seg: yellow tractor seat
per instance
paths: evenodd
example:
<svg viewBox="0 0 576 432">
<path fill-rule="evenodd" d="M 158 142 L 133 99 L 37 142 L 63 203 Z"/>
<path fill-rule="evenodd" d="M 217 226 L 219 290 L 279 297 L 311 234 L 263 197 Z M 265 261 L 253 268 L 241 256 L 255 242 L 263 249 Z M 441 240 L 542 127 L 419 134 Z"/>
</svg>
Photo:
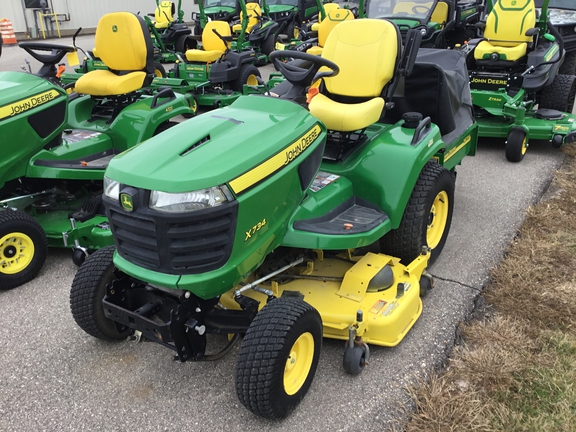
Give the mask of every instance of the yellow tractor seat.
<svg viewBox="0 0 576 432">
<path fill-rule="evenodd" d="M 337 9 L 341 8 L 340 7 L 338 3 L 328 3 L 323 5 L 324 11 L 327 16 L 330 11 Z M 318 16 L 318 22 L 313 23 L 310 29 L 311 31 L 318 32 L 320 24 L 322 21 L 322 16 L 320 13 Z"/>
<path fill-rule="evenodd" d="M 145 22 L 141 17 L 129 12 L 113 12 L 105 15 L 99 20 L 95 37 L 95 48 L 99 57 L 110 70 L 92 70 L 79 78 L 75 84 L 75 92 L 95 96 L 115 96 L 130 93 L 143 87 L 148 76 L 153 75 L 154 71 L 153 48 L 151 37 Z"/>
<path fill-rule="evenodd" d="M 430 21 L 432 22 L 441 24 L 443 26 L 448 22 L 449 10 L 449 5 L 445 2 L 439 1 L 433 11 L 431 15 Z"/>
<path fill-rule="evenodd" d="M 500 0 L 495 4 L 493 9 L 488 16 L 484 33 L 484 40 L 479 43 L 474 51 L 474 57 L 477 61 L 488 60 L 493 60 L 494 54 L 498 55 L 498 60 L 503 60 L 513 62 L 518 60 L 526 55 L 528 44 L 533 41 L 533 36 L 526 36 L 526 31 L 536 26 L 536 11 L 534 0 Z"/>
<path fill-rule="evenodd" d="M 378 121 L 385 106 L 385 100 L 381 96 L 387 84 L 394 78 L 397 68 L 400 36 L 397 27 L 389 21 L 376 19 L 349 20 L 335 27 L 329 35 L 321 57 L 332 61 L 340 67 L 339 75 L 323 79 L 329 95 L 318 94 L 311 99 L 309 106 L 310 113 L 321 120 L 329 130 L 348 132 L 361 130 Z M 361 101 L 356 103 L 347 103 L 355 99 Z M 334 97 L 347 102 L 335 101 Z"/>
<path fill-rule="evenodd" d="M 321 55 L 323 51 L 323 48 L 329 35 L 336 25 L 348 20 L 354 20 L 354 14 L 348 9 L 343 9 L 337 8 L 327 13 L 326 17 L 320 24 L 318 32 L 318 45 L 310 48 L 305 52 L 314 55 Z"/>
<path fill-rule="evenodd" d="M 248 18 L 248 24 L 245 32 L 250 33 L 255 25 L 259 22 L 259 19 L 262 15 L 261 9 L 259 4 L 254 2 L 249 2 L 251 3 L 246 3 L 246 7 Z M 243 14 L 241 10 L 240 15 L 240 24 L 233 25 L 232 30 L 235 32 L 240 32 L 242 28 L 242 24 Z"/>
<path fill-rule="evenodd" d="M 193 49 L 187 50 L 185 54 L 188 61 L 195 62 L 209 63 L 218 60 L 225 52 L 231 43 L 226 44 L 212 31 L 215 30 L 223 37 L 231 36 L 230 26 L 227 22 L 221 21 L 209 21 L 206 25 L 202 33 L 202 40 L 203 50 L 197 49 Z"/>
<path fill-rule="evenodd" d="M 157 29 L 166 29 L 174 21 L 175 7 L 174 3 L 170 1 L 162 1 L 155 11 L 155 24 L 154 24 Z"/>
</svg>

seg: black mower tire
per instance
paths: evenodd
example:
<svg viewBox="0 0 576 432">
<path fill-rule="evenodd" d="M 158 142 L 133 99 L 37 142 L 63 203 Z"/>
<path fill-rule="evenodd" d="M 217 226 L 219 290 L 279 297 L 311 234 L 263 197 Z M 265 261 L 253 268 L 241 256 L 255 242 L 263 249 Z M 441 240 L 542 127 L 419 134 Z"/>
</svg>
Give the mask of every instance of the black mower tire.
<svg viewBox="0 0 576 432">
<path fill-rule="evenodd" d="M 292 21 L 287 25 L 285 34 L 286 34 L 289 40 L 295 38 L 296 38 L 295 31 L 295 23 Z"/>
<path fill-rule="evenodd" d="M 576 73 L 576 52 L 567 52 L 563 63 L 560 67 L 559 70 L 559 74 L 566 75 L 575 75 Z"/>
<path fill-rule="evenodd" d="M 435 161 L 431 160 L 425 164 L 417 180 L 405 210 L 399 227 L 391 231 L 379 240 L 382 252 L 400 258 L 403 264 L 407 265 L 421 254 L 423 245 L 431 249 L 430 265 L 438 258 L 445 244 L 450 228 L 453 212 L 455 181 L 455 175 Z M 436 226 L 428 223 L 435 220 Z M 428 238 L 429 233 L 431 237 L 430 244 Z"/>
<path fill-rule="evenodd" d="M 188 35 L 180 35 L 176 40 L 174 46 L 176 52 L 179 53 L 185 54 L 187 50 L 193 48 L 193 44 L 190 42 L 194 40 L 193 39 L 189 39 Z"/>
<path fill-rule="evenodd" d="M 292 297 L 281 297 L 267 303 L 257 315 L 247 331 L 242 343 L 238 357 L 236 372 L 236 392 L 241 403 L 251 412 L 264 418 L 273 419 L 284 418 L 298 405 L 309 389 L 315 374 L 321 350 L 322 336 L 322 321 L 316 309 L 302 300 Z"/>
<path fill-rule="evenodd" d="M 275 34 L 270 34 L 263 42 L 261 47 L 262 53 L 266 55 L 266 56 L 270 56 L 268 55 L 275 50 L 275 44 L 276 38 Z"/>
<path fill-rule="evenodd" d="M 355 345 L 351 348 L 347 345 L 344 352 L 343 361 L 343 366 L 345 371 L 349 374 L 353 375 L 357 375 L 361 373 L 364 369 L 366 364 L 366 348 L 359 345 Z"/>
<path fill-rule="evenodd" d="M 563 112 L 572 113 L 576 96 L 576 76 L 560 74 L 556 76 L 553 82 L 550 86 L 544 88 L 540 95 L 539 106 L 540 109 L 551 109 Z"/>
<path fill-rule="evenodd" d="M 11 210 L 0 210 L 0 290 L 7 290 L 15 288 L 33 279 L 41 269 L 46 259 L 48 248 L 48 243 L 46 235 L 43 229 L 37 221 L 25 213 Z"/>
<path fill-rule="evenodd" d="M 166 76 L 166 71 L 164 67 L 161 63 L 157 62 L 155 62 L 154 65 L 154 76 L 158 78 L 165 78 Z"/>
<path fill-rule="evenodd" d="M 105 316 L 102 300 L 106 294 L 107 285 L 115 279 L 113 262 L 114 246 L 108 246 L 98 250 L 88 257 L 78 270 L 72 284 L 70 294 L 70 306 L 73 317 L 80 328 L 93 337 L 106 341 L 117 341 L 124 340 L 130 335 L 130 329 L 126 328 L 122 331 L 118 331 L 116 324 Z"/>
<path fill-rule="evenodd" d="M 242 66 L 239 77 L 235 81 L 233 86 L 235 91 L 242 93 L 244 84 L 249 84 L 249 81 L 252 81 L 253 77 L 257 77 L 261 78 L 261 74 L 259 70 L 256 66 L 249 64 Z M 253 83 L 250 85 L 257 85 L 257 83 Z"/>
<path fill-rule="evenodd" d="M 524 157 L 528 147 L 527 139 L 527 135 L 525 130 L 519 127 L 514 127 L 510 132 L 507 139 L 506 144 L 505 151 L 506 159 L 511 162 L 520 162 Z"/>
<path fill-rule="evenodd" d="M 158 126 L 153 135 L 154 136 L 155 136 L 179 124 L 178 122 L 170 121 L 165 121 Z"/>
</svg>

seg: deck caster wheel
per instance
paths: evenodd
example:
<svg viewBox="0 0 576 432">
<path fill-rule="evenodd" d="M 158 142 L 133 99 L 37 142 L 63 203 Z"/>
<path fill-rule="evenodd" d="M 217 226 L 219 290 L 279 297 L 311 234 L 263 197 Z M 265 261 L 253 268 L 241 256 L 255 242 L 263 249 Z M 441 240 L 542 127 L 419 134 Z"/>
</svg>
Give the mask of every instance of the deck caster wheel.
<svg viewBox="0 0 576 432">
<path fill-rule="evenodd" d="M 246 408 L 255 414 L 265 418 L 276 419 L 286 417 L 290 411 L 298 405 L 309 389 L 316 371 L 321 348 L 322 334 L 322 322 L 319 314 L 313 307 L 301 300 L 289 297 L 281 297 L 268 302 L 257 315 L 247 331 L 240 349 L 236 371 L 236 390 L 239 399 Z"/>
<path fill-rule="evenodd" d="M 425 276 L 423 274 L 419 282 L 420 288 L 420 297 L 422 298 L 427 296 L 432 290 L 433 285 L 431 276 Z"/>
<path fill-rule="evenodd" d="M 363 371 L 366 364 L 366 347 L 361 345 L 355 345 L 351 347 L 347 345 L 344 352 L 343 363 L 344 370 L 349 374 L 354 375 L 358 375 Z"/>
<path fill-rule="evenodd" d="M 81 249 L 77 248 L 73 249 L 73 254 L 72 259 L 74 264 L 79 267 L 83 264 L 85 260 L 88 255 L 88 253 Z"/>
<path fill-rule="evenodd" d="M 559 135 L 557 134 L 553 136 L 551 143 L 552 143 L 552 147 L 558 149 L 562 146 L 564 138 L 562 135 Z"/>
<path fill-rule="evenodd" d="M 4 210 L 0 212 L 0 289 L 6 290 L 17 287 L 33 279 L 38 273 L 43 265 L 47 255 L 48 243 L 44 230 L 36 220 L 21 211 Z"/>
<path fill-rule="evenodd" d="M 506 144 L 506 159 L 511 162 L 519 162 L 523 159 L 528 147 L 528 143 L 526 131 L 519 127 L 514 127 L 510 132 Z"/>
<path fill-rule="evenodd" d="M 73 318 L 82 330 L 99 339 L 107 341 L 115 341 L 126 340 L 131 331 L 126 327 L 117 327 L 115 323 L 105 316 L 102 301 L 106 293 L 107 285 L 115 279 L 114 272 L 113 256 L 115 248 L 113 245 L 100 249 L 88 257 L 78 270 L 73 281 L 70 294 L 70 305 Z"/>
</svg>

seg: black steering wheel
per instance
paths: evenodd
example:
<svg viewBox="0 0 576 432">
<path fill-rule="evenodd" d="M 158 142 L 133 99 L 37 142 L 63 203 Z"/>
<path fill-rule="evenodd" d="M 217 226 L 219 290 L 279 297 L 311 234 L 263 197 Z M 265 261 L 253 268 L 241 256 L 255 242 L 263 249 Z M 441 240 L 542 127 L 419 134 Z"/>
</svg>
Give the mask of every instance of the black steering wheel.
<svg viewBox="0 0 576 432">
<path fill-rule="evenodd" d="M 289 82 L 295 86 L 306 86 L 310 85 L 319 79 L 336 76 L 340 70 L 337 64 L 320 56 L 310 54 L 298 51 L 284 50 L 279 50 L 271 52 L 268 59 L 273 63 L 275 67 Z M 289 59 L 302 60 L 299 62 L 289 62 L 285 63 L 280 61 L 280 59 Z M 328 67 L 330 71 L 318 72 L 321 67 Z"/>
<path fill-rule="evenodd" d="M 37 42 L 22 42 L 18 44 L 22 48 L 35 59 L 43 64 L 54 65 L 61 61 L 64 56 L 68 53 L 74 52 L 76 50 L 73 46 L 56 44 Z M 40 52 L 48 53 L 46 54 L 41 54 Z"/>
<path fill-rule="evenodd" d="M 430 8 L 424 5 L 416 5 L 412 7 L 412 12 L 416 14 L 427 14 L 430 10 Z"/>
</svg>

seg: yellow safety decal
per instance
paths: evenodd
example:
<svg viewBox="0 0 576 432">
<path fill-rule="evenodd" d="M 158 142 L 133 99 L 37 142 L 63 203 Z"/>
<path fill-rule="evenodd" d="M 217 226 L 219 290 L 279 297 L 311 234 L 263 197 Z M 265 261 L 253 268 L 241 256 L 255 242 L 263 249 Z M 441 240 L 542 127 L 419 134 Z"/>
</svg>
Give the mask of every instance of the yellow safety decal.
<svg viewBox="0 0 576 432">
<path fill-rule="evenodd" d="M 321 133 L 321 127 L 317 124 L 302 136 L 283 150 L 261 164 L 231 181 L 230 186 L 236 195 L 264 179 L 293 161 L 311 145 Z"/>
<path fill-rule="evenodd" d="M 453 148 L 445 155 L 444 160 L 445 161 L 449 160 L 449 159 L 470 142 L 472 136 L 468 135 L 458 147 Z"/>
<path fill-rule="evenodd" d="M 56 90 L 50 90 L 50 91 L 35 95 L 29 98 L 18 101 L 9 105 L 4 106 L 0 108 L 0 119 L 14 116 L 51 101 L 58 97 L 61 94 Z"/>
</svg>

